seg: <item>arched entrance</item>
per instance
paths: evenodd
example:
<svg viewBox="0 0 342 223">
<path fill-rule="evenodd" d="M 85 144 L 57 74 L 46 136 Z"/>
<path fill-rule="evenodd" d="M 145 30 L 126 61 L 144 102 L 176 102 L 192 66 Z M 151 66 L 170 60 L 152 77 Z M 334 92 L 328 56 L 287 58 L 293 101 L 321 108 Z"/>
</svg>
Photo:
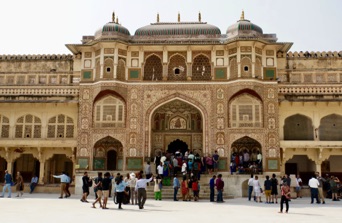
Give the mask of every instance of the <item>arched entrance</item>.
<svg viewBox="0 0 342 223">
<path fill-rule="evenodd" d="M 94 152 L 93 169 L 96 170 L 117 170 L 118 168 L 118 160 L 121 159 L 122 161 L 122 154 L 120 154 L 120 151 L 122 151 L 123 146 L 121 142 L 118 140 L 109 136 L 103 138 L 95 143 L 94 148 Z"/>
<path fill-rule="evenodd" d="M 203 119 L 202 114 L 198 108 L 180 99 L 175 99 L 158 107 L 153 113 L 151 119 L 151 155 L 152 157 L 159 152 L 174 152 L 180 149 L 184 152 L 188 149 L 199 152 L 201 155 L 203 148 Z"/>
<path fill-rule="evenodd" d="M 36 159 L 34 158 L 32 154 L 21 154 L 19 158 L 15 160 L 13 167 L 13 175 L 14 179 L 16 178 L 18 170 L 22 176 L 24 180 L 24 182 L 30 182 L 33 175 L 39 176 L 40 164 L 40 162 Z"/>
<path fill-rule="evenodd" d="M 307 183 L 316 171 L 316 167 L 315 162 L 309 159 L 307 155 L 295 155 L 285 163 L 285 173 L 289 175 L 294 175 L 299 174 L 305 185 L 307 185 Z"/>
<path fill-rule="evenodd" d="M 232 144 L 231 149 L 231 161 L 235 163 L 237 167 L 240 167 L 247 168 L 252 164 L 254 164 L 258 166 L 258 168 L 262 170 L 262 162 L 258 162 L 257 158 L 259 151 L 261 155 L 262 149 L 261 144 L 257 141 L 247 136 L 246 136 L 237 140 Z"/>
<path fill-rule="evenodd" d="M 188 145 L 184 142 L 178 139 L 174 141 L 169 144 L 168 147 L 167 152 L 175 154 L 175 152 L 179 150 L 184 156 L 184 154 L 187 150 L 188 152 Z"/>
</svg>

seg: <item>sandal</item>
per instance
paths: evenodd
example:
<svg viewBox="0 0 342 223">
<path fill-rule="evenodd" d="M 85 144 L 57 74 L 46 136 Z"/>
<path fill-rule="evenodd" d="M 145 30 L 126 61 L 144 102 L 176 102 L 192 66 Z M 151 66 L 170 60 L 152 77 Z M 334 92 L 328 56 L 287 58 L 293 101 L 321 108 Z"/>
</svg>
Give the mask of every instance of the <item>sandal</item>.
<svg viewBox="0 0 342 223">
<path fill-rule="evenodd" d="M 94 203 L 92 203 L 92 208 L 96 208 Z"/>
</svg>

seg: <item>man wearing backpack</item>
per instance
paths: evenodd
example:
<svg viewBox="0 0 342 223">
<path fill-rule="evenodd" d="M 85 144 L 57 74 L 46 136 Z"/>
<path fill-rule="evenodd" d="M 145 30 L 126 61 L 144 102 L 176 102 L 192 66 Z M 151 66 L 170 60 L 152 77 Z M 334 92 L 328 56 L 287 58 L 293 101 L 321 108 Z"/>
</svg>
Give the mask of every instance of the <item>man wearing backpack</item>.
<svg viewBox="0 0 342 223">
<path fill-rule="evenodd" d="M 8 198 L 11 198 L 11 190 L 12 182 L 12 178 L 11 174 L 8 173 L 8 170 L 5 170 L 5 175 L 4 180 L 5 178 L 5 184 L 3 188 L 2 195 L 0 197 L 4 197 L 4 195 L 7 188 L 8 191 Z"/>
</svg>

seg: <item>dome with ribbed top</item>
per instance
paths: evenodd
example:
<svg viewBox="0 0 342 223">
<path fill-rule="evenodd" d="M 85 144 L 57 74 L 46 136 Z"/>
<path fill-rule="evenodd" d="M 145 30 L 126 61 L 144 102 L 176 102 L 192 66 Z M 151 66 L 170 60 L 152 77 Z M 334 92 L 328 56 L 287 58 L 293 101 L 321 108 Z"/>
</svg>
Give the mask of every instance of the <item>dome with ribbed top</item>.
<svg viewBox="0 0 342 223">
<path fill-rule="evenodd" d="M 235 23 L 228 28 L 226 33 L 229 39 L 237 37 L 259 37 L 263 35 L 263 30 L 257 25 L 252 23 L 244 18 L 244 13 L 243 11 L 240 20 Z"/>
<path fill-rule="evenodd" d="M 122 36 L 130 36 L 130 34 L 129 30 L 120 24 L 118 23 L 118 19 L 117 17 L 115 22 L 115 14 L 113 13 L 112 17 L 112 21 L 107 23 L 95 33 L 95 39 L 104 38 L 106 38 L 119 35 Z"/>
<path fill-rule="evenodd" d="M 156 23 L 151 23 L 151 24 L 144 27 L 140 28 L 135 32 L 135 36 L 172 36 L 185 35 L 189 36 L 194 35 L 220 35 L 221 33 L 220 29 L 217 27 L 213 25 L 208 24 L 204 22 L 181 22 L 173 23 L 160 22 Z"/>
</svg>

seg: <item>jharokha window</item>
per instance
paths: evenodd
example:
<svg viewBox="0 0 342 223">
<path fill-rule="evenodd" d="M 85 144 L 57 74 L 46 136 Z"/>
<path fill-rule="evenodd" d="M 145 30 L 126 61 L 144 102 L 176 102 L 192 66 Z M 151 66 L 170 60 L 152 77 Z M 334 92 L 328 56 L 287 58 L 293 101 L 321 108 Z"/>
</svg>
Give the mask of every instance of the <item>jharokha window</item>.
<svg viewBox="0 0 342 223">
<path fill-rule="evenodd" d="M 60 114 L 49 119 L 48 126 L 48 131 L 47 138 L 73 138 L 74 134 L 74 126 L 73 119 L 64 115 Z"/>
<path fill-rule="evenodd" d="M 112 96 L 109 96 L 99 101 L 95 104 L 95 127 L 124 127 L 124 113 L 125 115 L 124 107 L 125 107 L 123 102 L 117 98 L 116 98 Z"/>
<path fill-rule="evenodd" d="M 258 127 L 262 127 L 262 108 L 261 101 L 252 96 L 251 96 L 247 94 L 243 94 L 235 98 L 230 104 L 230 127 L 235 128 L 241 128 Z"/>
<path fill-rule="evenodd" d="M 0 138 L 9 138 L 9 119 L 7 117 L 0 115 L 0 127 L 1 125 L 0 132 Z"/>
<path fill-rule="evenodd" d="M 21 117 L 17 120 L 17 122 L 15 128 L 15 138 L 41 138 L 41 121 L 39 118 L 32 115 L 26 115 Z"/>
</svg>

